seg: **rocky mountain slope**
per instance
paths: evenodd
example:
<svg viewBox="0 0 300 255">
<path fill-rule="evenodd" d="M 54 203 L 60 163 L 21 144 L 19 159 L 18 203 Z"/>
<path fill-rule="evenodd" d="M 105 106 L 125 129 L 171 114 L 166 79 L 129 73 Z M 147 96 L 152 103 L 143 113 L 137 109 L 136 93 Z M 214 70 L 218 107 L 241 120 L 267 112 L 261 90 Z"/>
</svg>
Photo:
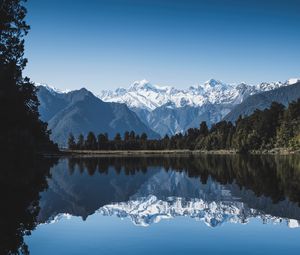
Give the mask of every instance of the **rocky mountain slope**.
<svg viewBox="0 0 300 255">
<path fill-rule="evenodd" d="M 40 86 L 37 93 L 40 103 L 39 111 L 41 116 L 41 119 L 48 122 L 48 127 L 52 130 L 51 138 L 61 146 L 66 146 L 69 133 L 72 132 L 76 138 L 82 132 L 85 136 L 89 131 L 93 131 L 96 134 L 107 132 L 111 138 L 118 132 L 122 134 L 126 131 L 134 130 L 138 134 L 145 132 L 150 137 L 158 139 L 159 135 L 151 130 L 146 124 L 141 121 L 135 113 L 128 108 L 125 104 L 104 102 L 87 90 L 83 88 L 82 89 L 65 93 L 58 92 L 48 87 Z"/>
</svg>

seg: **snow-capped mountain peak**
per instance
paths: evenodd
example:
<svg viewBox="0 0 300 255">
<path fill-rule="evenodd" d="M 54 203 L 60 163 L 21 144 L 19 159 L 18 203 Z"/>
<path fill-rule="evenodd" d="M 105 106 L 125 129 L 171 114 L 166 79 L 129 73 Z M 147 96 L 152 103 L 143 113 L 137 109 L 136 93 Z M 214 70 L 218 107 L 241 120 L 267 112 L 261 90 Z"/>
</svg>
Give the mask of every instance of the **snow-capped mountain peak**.
<svg viewBox="0 0 300 255">
<path fill-rule="evenodd" d="M 196 87 L 192 86 L 187 89 L 179 89 L 169 86 L 160 86 L 151 84 L 148 80 L 135 81 L 128 89 L 118 89 L 114 91 L 102 91 L 98 97 L 104 101 L 126 103 L 131 108 L 139 108 L 151 111 L 172 101 L 174 107 L 182 107 L 186 105 L 197 107 L 202 105 L 208 101 L 211 102 L 219 101 L 223 95 L 219 95 L 221 91 L 225 91 L 232 87 L 215 79 L 211 79 L 203 85 L 199 85 Z"/>
<path fill-rule="evenodd" d="M 37 87 L 41 86 L 47 89 L 49 92 L 58 94 L 62 94 L 70 92 L 71 91 L 67 89 L 65 90 L 61 90 L 55 87 L 49 85 L 45 83 L 35 83 L 36 88 Z"/>
<path fill-rule="evenodd" d="M 287 83 L 288 85 L 292 85 L 298 82 L 300 82 L 300 78 L 292 78 L 288 79 Z"/>
<path fill-rule="evenodd" d="M 223 89 L 227 89 L 233 85 L 230 85 L 226 84 L 219 80 L 213 79 L 209 79 L 211 80 L 206 81 L 203 86 L 206 90 L 219 88 Z"/>
<path fill-rule="evenodd" d="M 125 103 L 130 108 L 136 109 L 137 108 L 149 111 L 151 111 L 172 101 L 174 107 L 181 107 L 185 106 L 200 107 L 206 104 L 232 104 L 234 105 L 242 102 L 244 98 L 250 95 L 264 91 L 268 91 L 274 89 L 296 83 L 299 79 L 291 79 L 285 82 L 276 82 L 266 83 L 268 82 L 261 83 L 255 86 L 244 83 L 236 84 L 228 84 L 216 79 L 211 79 L 205 82 L 204 84 L 196 86 L 191 86 L 186 89 L 177 89 L 171 86 L 160 86 L 151 84 L 150 82 L 144 79 L 144 80 L 133 82 L 128 89 L 120 88 L 114 91 L 102 91 L 99 96 L 103 101 Z"/>
<path fill-rule="evenodd" d="M 146 89 L 150 89 L 154 87 L 148 82 L 150 81 L 148 81 L 144 79 L 145 80 L 137 81 L 133 82 L 129 88 L 129 90 L 133 90 Z"/>
<path fill-rule="evenodd" d="M 152 84 L 148 81 L 144 79 L 145 80 L 137 81 L 133 82 L 129 88 L 128 91 L 152 91 L 157 93 L 162 92 L 167 92 L 172 90 L 172 87 L 168 86 L 160 86 Z"/>
<path fill-rule="evenodd" d="M 139 116 L 141 120 L 162 136 L 166 134 L 173 135 L 179 132 L 183 132 L 192 127 L 197 127 L 201 121 L 206 121 L 208 126 L 221 120 L 237 105 L 241 103 L 248 97 L 258 93 L 273 90 L 283 86 L 287 86 L 296 83 L 299 79 L 293 79 L 283 82 L 264 82 L 257 85 L 250 85 L 246 83 L 226 83 L 216 79 L 210 79 L 204 83 L 191 86 L 186 89 L 155 85 L 146 80 L 136 81 L 127 89 L 121 88 L 114 91 L 103 91 L 97 96 L 104 101 L 111 102 L 124 103 Z"/>
</svg>

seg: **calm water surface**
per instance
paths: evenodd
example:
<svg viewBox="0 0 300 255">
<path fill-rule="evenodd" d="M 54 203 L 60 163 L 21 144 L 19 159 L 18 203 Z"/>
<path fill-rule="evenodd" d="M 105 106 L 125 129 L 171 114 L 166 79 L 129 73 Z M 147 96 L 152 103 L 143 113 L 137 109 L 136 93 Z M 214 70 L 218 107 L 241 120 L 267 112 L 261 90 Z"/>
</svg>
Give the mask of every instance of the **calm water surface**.
<svg viewBox="0 0 300 255">
<path fill-rule="evenodd" d="M 10 198 L 12 206 L 18 205 L 12 212 L 8 212 L 0 238 L 5 241 L 4 251 L 16 249 L 24 253 L 37 254 L 239 254 L 297 254 L 300 249 L 300 156 L 253 156 L 249 157 L 235 156 L 198 156 L 190 157 L 67 158 L 59 159 L 55 162 L 41 162 L 31 167 L 28 174 L 24 174 L 24 188 L 31 184 L 32 191 Z"/>
</svg>

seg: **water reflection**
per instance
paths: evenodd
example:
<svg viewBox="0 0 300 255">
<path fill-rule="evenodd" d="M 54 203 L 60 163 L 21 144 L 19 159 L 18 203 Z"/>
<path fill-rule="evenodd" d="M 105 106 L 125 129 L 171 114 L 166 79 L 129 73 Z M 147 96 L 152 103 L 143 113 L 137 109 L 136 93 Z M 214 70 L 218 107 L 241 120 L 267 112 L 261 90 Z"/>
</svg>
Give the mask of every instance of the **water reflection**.
<svg viewBox="0 0 300 255">
<path fill-rule="evenodd" d="M 39 246 L 40 241 L 34 237 L 36 226 L 45 226 L 45 238 L 53 238 L 61 232 L 48 232 L 48 223 L 60 224 L 61 219 L 76 215 L 82 218 L 81 222 L 85 223 L 88 218 L 98 216 L 109 218 L 113 216 L 129 219 L 136 226 L 148 226 L 166 219 L 178 219 L 182 216 L 202 221 L 207 225 L 213 227 L 229 225 L 224 223 L 233 223 L 246 224 L 253 218 L 262 223 L 283 223 L 292 228 L 298 227 L 300 219 L 300 156 L 219 156 L 201 155 L 203 156 L 179 157 L 129 157 L 121 158 L 115 157 L 43 159 L 36 160 L 7 158 L 2 165 L 0 175 L 0 192 L 3 206 L 0 212 L 0 254 L 14 254 L 21 253 L 28 254 L 30 250 Z M 24 236 L 33 232 L 33 238 L 28 238 L 32 246 L 27 246 L 24 241 Z M 76 245 L 66 245 L 61 254 L 70 253 L 70 248 L 77 249 Z M 94 249 L 105 249 L 105 242 Z M 190 230 L 185 240 L 192 240 Z M 220 234 L 224 239 L 227 235 L 227 230 Z M 54 247 L 47 254 L 57 253 Z M 75 224 L 79 229 L 84 227 L 75 221 Z M 84 243 L 91 240 L 80 237 Z M 43 245 L 37 253 L 44 252 Z M 108 229 L 101 229 L 107 235 Z M 169 231 L 167 227 L 160 231 Z M 132 234 L 132 229 L 125 229 Z M 96 222 L 102 222 L 100 217 Z"/>
<path fill-rule="evenodd" d="M 38 224 L 37 216 L 38 216 L 40 209 L 39 204 L 40 192 L 47 188 L 47 177 L 50 178 L 50 168 L 58 161 L 54 159 L 37 158 L 33 159 L 26 157 L 18 157 L 16 160 L 15 156 L 2 154 L 0 177 L 0 201 L 3 203 L 0 211 L 0 254 L 16 254 L 20 253 L 25 254 L 29 254 L 29 250 L 24 241 L 24 235 L 28 235 L 35 229 Z"/>
<path fill-rule="evenodd" d="M 48 182 L 49 188 L 46 192 L 42 193 L 40 202 L 41 210 L 38 218 L 40 222 L 48 222 L 59 219 L 63 215 L 70 215 L 81 216 L 84 221 L 91 214 L 98 213 L 105 215 L 116 215 L 121 218 L 129 217 L 135 225 L 147 226 L 162 219 L 180 216 L 188 216 L 204 221 L 207 225 L 215 227 L 225 222 L 247 223 L 250 218 L 255 217 L 260 219 L 264 222 L 279 222 L 286 221 L 289 227 L 295 227 L 299 225 L 300 215 L 299 203 L 300 199 L 300 159 L 296 156 L 282 156 L 278 157 L 270 156 L 213 156 L 207 155 L 194 157 L 158 157 L 96 158 L 71 158 L 67 160 L 63 160 L 51 171 L 52 177 Z"/>
</svg>

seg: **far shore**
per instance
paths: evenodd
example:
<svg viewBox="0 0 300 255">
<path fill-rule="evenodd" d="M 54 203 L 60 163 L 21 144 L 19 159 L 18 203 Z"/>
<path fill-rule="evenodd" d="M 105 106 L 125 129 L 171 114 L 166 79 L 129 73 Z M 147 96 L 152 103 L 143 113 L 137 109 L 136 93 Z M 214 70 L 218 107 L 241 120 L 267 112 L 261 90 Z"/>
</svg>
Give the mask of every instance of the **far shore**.
<svg viewBox="0 0 300 255">
<path fill-rule="evenodd" d="M 239 153 L 235 150 L 77 150 L 61 149 L 59 154 L 65 156 L 143 156 L 147 155 L 149 156 L 154 155 L 152 156 L 165 155 L 176 155 L 180 156 L 195 155 L 205 154 L 206 155 L 234 155 Z M 249 151 L 248 155 L 249 154 L 256 155 L 281 155 L 300 154 L 300 150 L 294 150 L 283 148 L 276 148 L 269 150 L 263 150 Z"/>
</svg>

